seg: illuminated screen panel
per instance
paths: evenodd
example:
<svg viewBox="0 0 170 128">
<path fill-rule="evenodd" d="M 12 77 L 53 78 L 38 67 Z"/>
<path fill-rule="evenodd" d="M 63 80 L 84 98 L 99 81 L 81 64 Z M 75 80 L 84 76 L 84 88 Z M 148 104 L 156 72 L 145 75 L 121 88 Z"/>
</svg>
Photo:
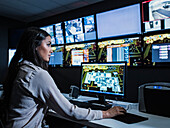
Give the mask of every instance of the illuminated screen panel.
<svg viewBox="0 0 170 128">
<path fill-rule="evenodd" d="M 145 24 L 145 32 L 154 31 L 161 30 L 161 21 L 159 20 L 155 21 L 152 21 L 143 23 Z"/>
<path fill-rule="evenodd" d="M 117 9 L 116 9 L 109 11 L 101 13 L 96 14 L 97 25 L 98 37 L 99 39 L 111 37 L 126 35 L 136 34 L 140 34 L 141 32 L 141 26 L 140 9 L 140 4 L 137 4 L 133 5 Z"/>
<path fill-rule="evenodd" d="M 163 44 L 152 44 L 152 62 L 170 62 L 170 43 L 165 43 Z"/>
<path fill-rule="evenodd" d="M 142 2 L 142 17 L 145 29 L 145 32 L 151 31 L 155 31 L 165 29 L 167 29 L 166 26 L 167 25 L 165 20 L 170 18 L 170 1 L 168 0 L 150 0 Z"/>
<path fill-rule="evenodd" d="M 163 62 L 170 61 L 164 56 L 165 57 L 160 57 L 164 55 L 165 55 L 165 52 L 168 58 L 169 54 L 169 50 L 168 52 L 169 48 L 167 47 L 169 47 L 168 43 L 170 43 L 170 35 L 169 33 L 167 34 L 160 34 L 148 36 L 145 36 L 143 40 L 144 40 L 144 49 L 143 47 L 144 52 L 143 53 L 144 65 L 153 65 L 154 67 L 156 61 L 157 62 L 161 62 L 165 61 Z M 158 59 L 159 58 L 161 59 Z"/>
<path fill-rule="evenodd" d="M 91 16 L 88 16 L 72 20 L 68 21 L 65 21 L 65 25 L 66 37 L 66 43 L 82 42 L 83 41 L 95 40 L 96 38 L 95 24 L 94 21 L 94 15 L 89 15 Z"/>
<path fill-rule="evenodd" d="M 55 24 L 55 32 L 56 44 L 64 44 L 63 30 L 61 24 L 62 23 L 59 23 Z"/>
<path fill-rule="evenodd" d="M 81 44 L 67 45 L 66 48 L 66 56 L 65 60 L 66 66 L 80 66 L 81 64 L 81 62 L 96 62 L 96 46 L 95 42 L 91 42 L 93 43 L 85 43 Z"/>
<path fill-rule="evenodd" d="M 42 29 L 49 33 L 51 36 L 51 40 L 52 44 L 55 44 L 55 40 L 54 36 L 53 25 L 49 25 L 49 26 L 40 27 L 40 29 Z"/>
<path fill-rule="evenodd" d="M 56 66 L 57 65 L 61 67 L 63 66 L 64 54 L 64 46 L 54 46 L 56 47 L 52 47 L 53 51 L 53 53 L 52 53 L 50 58 L 49 65 L 55 65 Z"/>
<path fill-rule="evenodd" d="M 165 24 L 164 22 L 165 29 L 170 29 L 170 17 L 169 19 L 165 19 Z"/>
<path fill-rule="evenodd" d="M 12 58 L 14 55 L 16 51 L 16 49 L 9 49 L 8 52 L 8 65 L 9 65 L 12 59 Z"/>
<path fill-rule="evenodd" d="M 82 22 L 82 18 L 78 18 L 78 19 L 71 20 L 69 21 L 65 21 L 65 29 L 66 39 L 66 43 L 72 43 L 77 42 L 84 41 L 83 26 Z"/>
<path fill-rule="evenodd" d="M 80 91 L 84 92 L 102 94 L 108 94 L 115 95 L 124 96 L 125 79 L 125 75 L 126 69 L 125 71 L 126 65 L 126 63 L 118 63 L 114 62 L 116 63 L 82 63 L 82 67 L 81 82 L 81 86 Z"/>
<path fill-rule="evenodd" d="M 114 40 L 110 40 L 99 42 L 98 45 L 99 50 L 98 57 L 99 62 L 113 62 L 122 61 L 126 61 L 128 66 L 138 66 L 142 65 L 141 58 L 141 39 L 139 37 L 135 37 L 133 38 L 129 38 Z"/>
<path fill-rule="evenodd" d="M 89 16 L 83 17 L 84 21 L 84 25 L 85 33 L 84 35 L 85 41 L 92 40 L 96 39 L 96 34 L 94 22 L 94 15 Z"/>
</svg>

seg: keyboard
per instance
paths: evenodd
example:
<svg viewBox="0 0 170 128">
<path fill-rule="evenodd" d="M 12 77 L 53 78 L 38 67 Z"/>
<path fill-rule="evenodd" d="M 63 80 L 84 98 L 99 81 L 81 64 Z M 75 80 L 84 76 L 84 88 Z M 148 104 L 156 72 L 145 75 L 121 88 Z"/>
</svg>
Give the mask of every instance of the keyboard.
<svg viewBox="0 0 170 128">
<path fill-rule="evenodd" d="M 112 119 L 120 121 L 128 124 L 136 123 L 147 120 L 149 119 L 146 117 L 144 117 L 130 113 L 125 113 L 125 115 L 119 115 L 115 117 L 112 117 Z M 90 108 L 94 110 L 103 110 L 103 111 L 107 110 L 113 106 L 109 105 L 103 105 L 95 104 L 87 102 L 83 102 L 74 100 L 70 100 L 70 102 L 79 107 L 86 108 Z"/>
<path fill-rule="evenodd" d="M 149 119 L 147 117 L 143 117 L 135 114 L 129 113 L 125 113 L 125 115 L 119 115 L 115 117 L 112 117 L 112 119 L 113 119 L 129 124 L 136 123 L 147 120 Z"/>
<path fill-rule="evenodd" d="M 73 100 L 69 100 L 72 104 L 77 105 L 79 107 L 86 108 L 90 108 L 94 110 L 103 110 L 104 111 L 109 109 L 113 106 L 111 105 L 103 105 L 101 104 L 91 103 L 87 101 L 88 102 L 84 102 Z"/>
</svg>

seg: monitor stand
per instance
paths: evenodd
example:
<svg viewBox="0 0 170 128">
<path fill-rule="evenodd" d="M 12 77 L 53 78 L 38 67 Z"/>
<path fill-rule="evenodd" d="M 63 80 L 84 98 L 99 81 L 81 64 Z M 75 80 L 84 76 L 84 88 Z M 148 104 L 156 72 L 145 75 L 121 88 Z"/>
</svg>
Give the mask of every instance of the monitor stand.
<svg viewBox="0 0 170 128">
<path fill-rule="evenodd" d="M 108 106 L 112 106 L 112 104 L 110 104 L 110 103 L 106 101 L 106 99 L 104 95 L 96 95 L 98 96 L 98 100 L 90 100 L 87 102 L 91 103 L 94 103 L 103 105 Z"/>
</svg>

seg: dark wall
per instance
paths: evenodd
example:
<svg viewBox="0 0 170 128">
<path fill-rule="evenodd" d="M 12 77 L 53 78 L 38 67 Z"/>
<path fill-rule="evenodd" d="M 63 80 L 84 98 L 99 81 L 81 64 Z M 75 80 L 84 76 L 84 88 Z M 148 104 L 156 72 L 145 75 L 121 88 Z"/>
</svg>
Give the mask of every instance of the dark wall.
<svg viewBox="0 0 170 128">
<path fill-rule="evenodd" d="M 138 102 L 138 87 L 143 84 L 145 83 L 156 82 L 170 82 L 170 67 L 127 67 L 126 80 L 126 96 L 125 100 L 129 102 Z M 73 85 L 80 87 L 80 83 L 81 75 L 80 77 L 81 72 L 81 68 L 79 67 L 72 67 L 74 68 L 68 67 L 70 68 L 51 68 L 50 71 L 49 71 L 60 91 L 64 93 L 69 93 L 70 91 L 70 86 Z"/>
<path fill-rule="evenodd" d="M 5 76 L 7 72 L 8 64 L 7 65 L 8 57 L 8 32 L 9 28 L 13 28 L 22 27 L 26 24 L 25 23 L 10 19 L 4 17 L 0 17 L 0 82 L 1 84 L 4 80 Z"/>
<path fill-rule="evenodd" d="M 104 1 L 87 6 L 70 11 L 60 14 L 56 15 L 46 18 L 32 22 L 31 22 L 27 25 L 32 26 L 44 26 L 57 23 L 60 22 L 69 20 L 82 17 L 82 16 L 86 16 L 98 13 L 105 11 L 114 9 L 122 7 L 133 4 L 142 2 L 143 1 L 145 0 L 104 0 Z"/>
</svg>

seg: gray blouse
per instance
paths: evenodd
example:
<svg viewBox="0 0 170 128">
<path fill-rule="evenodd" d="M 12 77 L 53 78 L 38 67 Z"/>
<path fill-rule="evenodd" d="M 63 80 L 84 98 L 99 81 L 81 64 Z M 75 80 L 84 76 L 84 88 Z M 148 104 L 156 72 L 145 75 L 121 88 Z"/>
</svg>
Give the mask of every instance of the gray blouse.
<svg viewBox="0 0 170 128">
<path fill-rule="evenodd" d="M 10 104 L 8 119 L 8 126 L 14 128 L 24 127 L 25 128 L 37 128 L 41 127 L 41 124 L 44 116 L 48 108 L 52 109 L 57 113 L 63 116 L 74 118 L 80 120 L 89 120 L 100 119 L 103 117 L 102 113 L 103 112 L 99 110 L 95 110 L 80 108 L 75 105 L 71 104 L 61 93 L 57 87 L 53 79 L 46 70 L 44 70 L 30 62 L 26 60 L 21 63 L 20 69 L 17 75 L 13 85 L 11 97 Z"/>
</svg>

